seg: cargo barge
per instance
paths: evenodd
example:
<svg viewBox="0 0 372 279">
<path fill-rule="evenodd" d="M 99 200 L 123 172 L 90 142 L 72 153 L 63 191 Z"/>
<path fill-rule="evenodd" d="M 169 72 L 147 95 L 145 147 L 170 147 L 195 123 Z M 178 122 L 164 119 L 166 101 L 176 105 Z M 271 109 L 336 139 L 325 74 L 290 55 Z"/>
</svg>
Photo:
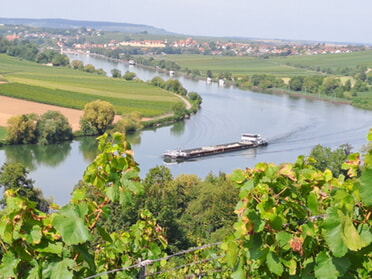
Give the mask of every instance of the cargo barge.
<svg viewBox="0 0 372 279">
<path fill-rule="evenodd" d="M 224 144 L 195 148 L 191 149 L 179 150 L 171 150 L 163 153 L 163 158 L 166 160 L 186 160 L 201 157 L 229 152 L 246 149 L 259 147 L 260 146 L 264 146 L 268 144 L 268 141 L 260 136 L 259 134 L 246 134 L 241 135 L 241 141 Z"/>
</svg>

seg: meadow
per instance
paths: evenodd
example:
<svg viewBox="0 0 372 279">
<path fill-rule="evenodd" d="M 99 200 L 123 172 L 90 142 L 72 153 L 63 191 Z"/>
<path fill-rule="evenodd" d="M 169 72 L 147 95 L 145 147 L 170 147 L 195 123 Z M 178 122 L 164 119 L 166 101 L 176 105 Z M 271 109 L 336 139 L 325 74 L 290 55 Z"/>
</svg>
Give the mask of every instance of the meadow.
<svg viewBox="0 0 372 279">
<path fill-rule="evenodd" d="M 0 127 L 0 140 L 5 138 L 6 136 L 6 128 L 2 127 Z"/>
<path fill-rule="evenodd" d="M 0 57 L 0 92 L 1 95 L 69 108 L 83 109 L 85 104 L 91 101 L 98 99 L 107 101 L 113 104 L 116 112 L 120 114 L 132 112 L 138 112 L 147 117 L 159 115 L 169 112 L 174 104 L 180 100 L 177 96 L 158 87 L 155 87 L 141 81 L 127 81 L 123 79 L 116 79 L 67 68 L 55 67 L 51 67 L 22 60 L 2 54 Z"/>
<path fill-rule="evenodd" d="M 318 66 L 322 69 L 329 68 L 335 71 L 340 68 L 346 67 L 353 68 L 363 65 L 372 66 L 372 50 L 368 50 L 351 53 L 329 54 L 288 56 L 280 57 L 270 57 L 266 59 L 262 57 L 209 56 L 197 55 L 168 55 L 160 58 L 176 62 L 182 68 L 187 68 L 191 70 L 200 70 L 204 76 L 209 69 L 213 74 L 229 72 L 234 76 L 240 76 L 265 73 L 281 77 L 287 77 L 303 75 L 304 76 L 309 75 L 322 74 L 314 70 L 305 69 L 308 68 L 316 69 Z"/>
</svg>

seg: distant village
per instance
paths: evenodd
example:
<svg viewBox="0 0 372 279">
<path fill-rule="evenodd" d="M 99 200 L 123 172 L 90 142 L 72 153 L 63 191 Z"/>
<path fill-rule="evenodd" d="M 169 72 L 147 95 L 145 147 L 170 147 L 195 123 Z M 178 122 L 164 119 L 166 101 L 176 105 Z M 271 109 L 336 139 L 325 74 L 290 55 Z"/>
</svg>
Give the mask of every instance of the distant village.
<svg viewBox="0 0 372 279">
<path fill-rule="evenodd" d="M 92 43 L 87 40 L 82 40 L 82 38 L 89 36 L 90 38 L 95 36 L 100 37 L 102 32 L 91 29 L 79 29 L 72 34 L 68 32 L 58 34 L 49 32 L 33 31 L 21 29 L 14 31 L 13 25 L 12 33 L 5 36 L 8 40 L 25 39 L 33 40 L 40 39 L 51 39 L 55 40 L 59 48 L 88 52 L 92 49 L 98 48 L 111 50 L 127 48 L 135 48 L 140 49 L 142 53 L 147 53 L 151 54 L 154 50 L 165 49 L 181 49 L 187 53 L 196 53 L 212 55 L 251 56 L 270 56 L 274 55 L 278 56 L 297 55 L 312 55 L 338 53 L 347 53 L 364 50 L 372 47 L 370 46 L 330 43 L 308 42 L 293 42 L 277 40 L 247 40 L 247 42 L 219 41 L 199 42 L 195 39 L 190 37 L 184 39 L 172 41 L 167 39 L 161 40 L 129 40 L 121 41 L 111 40 L 106 43 Z"/>
</svg>

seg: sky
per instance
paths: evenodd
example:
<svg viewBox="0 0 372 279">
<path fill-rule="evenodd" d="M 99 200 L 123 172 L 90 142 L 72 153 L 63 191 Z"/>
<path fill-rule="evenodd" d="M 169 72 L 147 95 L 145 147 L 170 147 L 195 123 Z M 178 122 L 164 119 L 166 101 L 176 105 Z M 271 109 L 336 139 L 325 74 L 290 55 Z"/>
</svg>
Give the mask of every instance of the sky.
<svg viewBox="0 0 372 279">
<path fill-rule="evenodd" d="M 337 42 L 364 43 L 372 44 L 372 0 L 223 0 L 185 0 L 181 1 L 171 0 L 42 0 L 21 0 L 15 1 L 3 0 L 0 11 L 0 17 L 13 18 L 58 18 L 79 20 L 119 22 L 148 25 L 164 29 L 171 32 L 197 36 L 242 37 L 252 38 L 302 40 Z"/>
</svg>

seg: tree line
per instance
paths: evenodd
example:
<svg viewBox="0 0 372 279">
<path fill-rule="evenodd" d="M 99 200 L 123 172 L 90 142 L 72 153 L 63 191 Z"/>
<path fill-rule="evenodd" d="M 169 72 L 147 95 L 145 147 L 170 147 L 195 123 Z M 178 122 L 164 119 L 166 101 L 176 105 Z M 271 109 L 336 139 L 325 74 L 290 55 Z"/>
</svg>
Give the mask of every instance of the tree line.
<svg viewBox="0 0 372 279">
<path fill-rule="evenodd" d="M 112 133 L 117 132 L 125 133 L 132 132 L 142 129 L 145 125 L 149 126 L 154 125 L 160 121 L 178 121 L 183 119 L 187 114 L 196 112 L 202 101 L 200 95 L 195 92 L 187 92 L 178 80 L 169 80 L 165 81 L 158 77 L 154 77 L 150 83 L 181 95 L 185 96 L 187 95 L 192 104 L 192 108 L 187 110 L 184 101 L 176 102 L 172 107 L 173 115 L 164 120 L 159 120 L 144 122 L 140 113 L 134 112 L 122 115 L 120 119 L 114 123 L 115 113 L 114 106 L 110 103 L 106 101 L 96 100 L 85 105 L 82 116 L 80 120 L 80 130 L 74 133 L 72 132 L 72 128 L 67 118 L 60 111 L 48 111 L 40 116 L 34 113 L 15 116 L 8 118 L 6 130 L 6 138 L 0 144 L 33 144 L 35 143 L 44 145 L 71 140 L 75 136 L 92 136 L 101 135 L 106 132 Z"/>
</svg>

